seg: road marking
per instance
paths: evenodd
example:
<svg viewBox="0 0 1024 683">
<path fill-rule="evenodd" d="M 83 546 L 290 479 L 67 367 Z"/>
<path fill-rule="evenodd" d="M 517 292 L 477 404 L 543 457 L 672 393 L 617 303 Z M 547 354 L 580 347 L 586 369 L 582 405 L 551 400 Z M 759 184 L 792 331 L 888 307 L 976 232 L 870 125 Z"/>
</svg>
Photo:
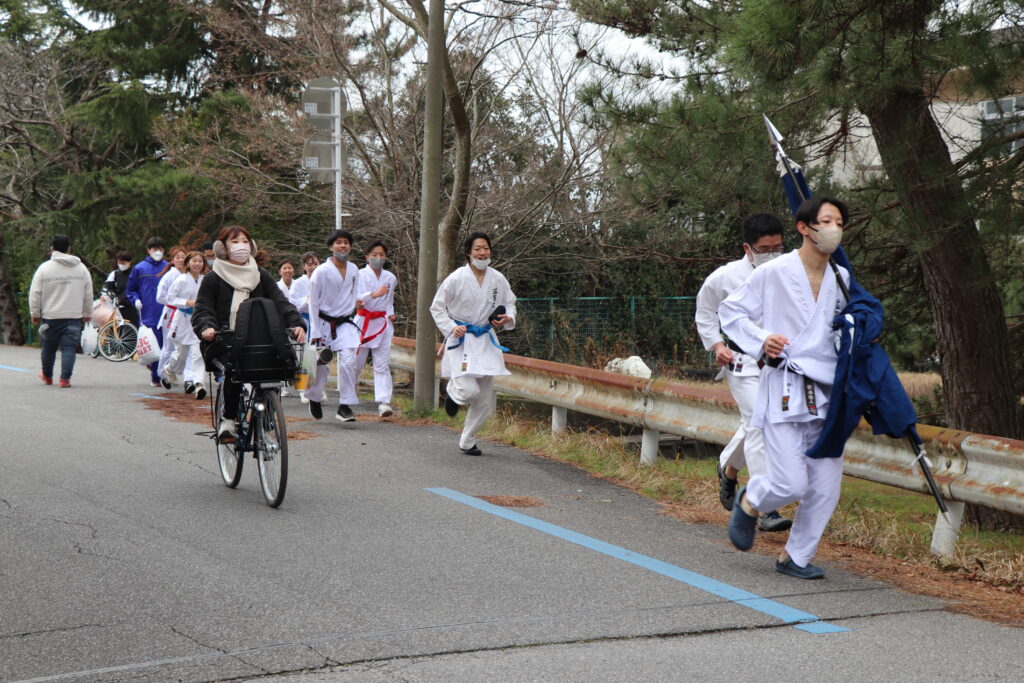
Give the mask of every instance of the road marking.
<svg viewBox="0 0 1024 683">
<path fill-rule="evenodd" d="M 128 395 L 132 396 L 141 397 L 149 399 L 158 400 L 169 400 L 168 398 L 151 395 L 144 394 L 140 393 L 133 393 Z"/>
<path fill-rule="evenodd" d="M 12 371 L 21 372 L 29 372 L 29 370 L 12 366 L 4 365 L 0 365 L 0 369 L 4 369 Z"/>
<path fill-rule="evenodd" d="M 843 632 L 851 630 L 821 621 L 818 617 L 730 585 L 648 556 L 637 553 L 526 515 L 497 506 L 460 492 L 445 488 L 426 488 L 430 492 L 477 509 L 652 571 L 738 604 L 772 616 L 803 631 L 815 634 L 823 634 Z"/>
</svg>

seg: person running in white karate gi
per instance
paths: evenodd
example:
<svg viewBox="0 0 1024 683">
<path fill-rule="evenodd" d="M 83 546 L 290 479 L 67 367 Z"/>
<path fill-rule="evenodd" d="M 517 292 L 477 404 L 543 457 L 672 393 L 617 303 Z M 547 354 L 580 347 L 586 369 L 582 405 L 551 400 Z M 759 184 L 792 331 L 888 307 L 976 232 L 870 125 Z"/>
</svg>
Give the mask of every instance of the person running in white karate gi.
<svg viewBox="0 0 1024 683">
<path fill-rule="evenodd" d="M 497 408 L 493 377 L 512 374 L 505 367 L 502 348 L 498 341 L 495 330 L 513 330 L 516 322 L 516 299 L 506 278 L 489 266 L 491 259 L 491 239 L 486 233 L 476 232 L 468 236 L 462 248 L 469 264 L 453 271 L 440 285 L 430 308 L 433 319 L 444 337 L 441 367 L 442 377 L 448 379 L 445 402 L 446 413 L 454 418 L 462 404 L 469 406 L 459 444 L 464 454 L 477 456 L 482 454 L 476 442 L 476 433 Z"/>
<path fill-rule="evenodd" d="M 191 322 L 200 286 L 207 269 L 205 257 L 201 251 L 191 251 L 185 257 L 186 272 L 172 283 L 166 298 L 168 305 L 175 307 L 176 311 L 165 332 L 165 341 L 173 342 L 173 351 L 165 366 L 165 371 L 169 374 L 184 376 L 186 386 L 191 385 L 197 400 L 202 400 L 208 394 L 204 382 L 206 374 L 198 337 L 194 333 Z"/>
<path fill-rule="evenodd" d="M 174 246 L 169 251 L 171 258 L 170 265 L 159 281 L 156 294 L 156 303 L 164 305 L 157 328 L 160 332 L 161 351 L 157 366 L 157 373 L 160 382 L 164 389 L 170 390 L 179 378 L 174 372 L 168 373 L 166 369 L 167 362 L 174 350 L 174 341 L 168 338 L 167 331 L 172 323 L 176 313 L 176 308 L 168 304 L 168 294 L 171 287 L 181 275 L 185 273 L 185 259 L 188 251 L 180 246 Z"/>
<path fill-rule="evenodd" d="M 720 454 L 718 470 L 720 502 L 727 511 L 733 508 L 738 472 L 746 464 L 751 476 L 765 472 L 761 430 L 748 426 L 756 400 L 760 373 L 758 358 L 747 355 L 733 342 L 722 335 L 718 313 L 719 304 L 751 275 L 755 268 L 782 254 L 783 224 L 774 214 L 760 213 L 747 217 L 742 226 L 744 256 L 718 268 L 707 277 L 697 294 L 695 319 L 698 331 L 706 350 L 714 352 L 716 361 L 722 368 L 715 379 L 726 378 L 740 414 L 740 426 Z M 759 530 L 772 532 L 789 530 L 792 522 L 773 510 L 761 516 L 758 522 Z"/>
<path fill-rule="evenodd" d="M 842 201 L 821 197 L 805 200 L 798 209 L 796 228 L 803 237 L 802 247 L 761 266 L 720 305 L 719 315 L 724 333 L 749 355 L 767 357 L 750 426 L 763 428 L 766 473 L 754 476 L 737 494 L 729 524 L 729 539 L 739 550 L 749 550 L 754 542 L 758 510 L 774 510 L 798 500 L 799 506 L 784 550 L 775 564 L 776 571 L 804 579 L 822 578 L 825 571 L 811 563 L 840 495 L 843 457 L 810 458 L 805 453 L 816 441 L 824 425 L 837 361 L 836 336 L 831 323 L 845 304 L 836 277 L 850 282 L 846 269 L 831 270 L 828 258 L 840 244 L 848 213 Z"/>
<path fill-rule="evenodd" d="M 393 414 L 391 404 L 393 384 L 390 368 L 390 355 L 393 336 L 394 306 L 394 293 L 397 286 L 397 278 L 391 271 L 383 269 L 387 259 L 387 249 L 381 241 L 373 241 L 367 248 L 365 253 L 367 265 L 360 270 L 359 303 L 360 307 L 357 311 L 357 319 L 360 330 L 360 343 L 356 358 L 356 381 L 371 350 L 374 374 L 374 399 L 378 404 L 378 415 L 384 418 Z"/>
<path fill-rule="evenodd" d="M 350 406 L 358 404 L 356 389 L 356 352 L 359 345 L 359 331 L 356 315 L 360 269 L 349 261 L 353 236 L 345 230 L 336 230 L 328 237 L 327 246 L 331 251 L 332 257 L 316 268 L 310 278 L 308 300 L 312 342 L 320 347 L 337 353 L 339 404 L 335 418 L 343 422 L 356 421 Z M 329 367 L 324 364 L 318 366 L 313 383 L 305 392 L 311 416 L 322 420 L 322 404 Z"/>
</svg>

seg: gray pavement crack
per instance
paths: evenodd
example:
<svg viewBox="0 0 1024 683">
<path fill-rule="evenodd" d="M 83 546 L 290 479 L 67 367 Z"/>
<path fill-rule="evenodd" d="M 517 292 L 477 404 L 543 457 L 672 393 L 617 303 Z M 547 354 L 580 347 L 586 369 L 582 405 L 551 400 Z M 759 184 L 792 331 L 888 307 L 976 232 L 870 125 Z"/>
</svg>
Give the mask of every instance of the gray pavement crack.
<svg viewBox="0 0 1024 683">
<path fill-rule="evenodd" d="M 25 638 L 56 633 L 67 632 L 91 628 L 107 628 L 113 624 L 95 623 L 97 624 L 83 624 L 65 627 L 53 628 L 2 635 L 0 635 L 0 640 L 18 638 Z"/>
<path fill-rule="evenodd" d="M 268 675 L 273 673 L 263 666 L 254 663 L 247 660 L 242 657 L 240 652 L 232 652 L 220 647 L 203 642 L 196 638 L 172 626 L 168 626 L 169 630 L 179 636 L 199 646 L 224 655 L 264 673 L 260 675 Z M 258 647 L 248 651 L 259 651 Z"/>
</svg>

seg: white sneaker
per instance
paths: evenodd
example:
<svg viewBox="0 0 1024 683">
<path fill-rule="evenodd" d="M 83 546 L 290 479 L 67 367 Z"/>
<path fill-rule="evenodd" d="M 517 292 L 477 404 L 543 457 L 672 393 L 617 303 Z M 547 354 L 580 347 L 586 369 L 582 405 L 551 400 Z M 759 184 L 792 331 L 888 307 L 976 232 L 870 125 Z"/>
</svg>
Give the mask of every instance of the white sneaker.
<svg viewBox="0 0 1024 683">
<path fill-rule="evenodd" d="M 384 403 L 379 404 L 379 409 L 378 413 L 380 417 L 387 417 L 393 415 L 393 410 L 390 404 Z"/>
<path fill-rule="evenodd" d="M 218 441 L 234 441 L 236 437 L 234 433 L 234 420 L 226 418 L 221 418 L 219 425 L 217 435 Z"/>
<path fill-rule="evenodd" d="M 282 397 L 289 396 L 290 394 L 286 387 L 282 387 L 280 391 L 280 396 Z"/>
<path fill-rule="evenodd" d="M 300 400 L 302 404 L 307 404 L 309 403 L 309 399 L 305 396 L 305 392 L 300 390 L 299 394 Z"/>
</svg>

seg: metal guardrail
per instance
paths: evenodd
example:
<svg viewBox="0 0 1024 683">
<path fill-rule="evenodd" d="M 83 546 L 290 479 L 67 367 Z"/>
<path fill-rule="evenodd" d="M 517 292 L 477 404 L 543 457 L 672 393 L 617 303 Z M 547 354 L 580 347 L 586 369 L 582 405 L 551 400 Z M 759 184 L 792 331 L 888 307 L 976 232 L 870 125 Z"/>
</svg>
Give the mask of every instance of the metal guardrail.
<svg viewBox="0 0 1024 683">
<path fill-rule="evenodd" d="M 495 386 L 500 392 L 553 406 L 552 423 L 554 432 L 563 430 L 568 409 L 644 428 L 640 459 L 649 464 L 655 461 L 660 433 L 673 434 L 725 446 L 739 425 L 739 415 L 728 389 L 717 387 L 699 388 L 667 380 L 647 380 L 592 369 L 507 354 L 504 359 L 512 375 L 495 378 Z M 931 551 L 945 556 L 953 552 L 965 502 L 1017 514 L 1024 514 L 1024 441 L 918 425 L 936 480 L 951 507 L 948 518 L 938 514 Z M 927 485 L 905 440 L 872 435 L 864 422 L 846 444 L 844 472 L 848 475 L 927 494 Z M 395 338 L 391 359 L 393 367 L 414 370 L 414 340 Z"/>
</svg>

